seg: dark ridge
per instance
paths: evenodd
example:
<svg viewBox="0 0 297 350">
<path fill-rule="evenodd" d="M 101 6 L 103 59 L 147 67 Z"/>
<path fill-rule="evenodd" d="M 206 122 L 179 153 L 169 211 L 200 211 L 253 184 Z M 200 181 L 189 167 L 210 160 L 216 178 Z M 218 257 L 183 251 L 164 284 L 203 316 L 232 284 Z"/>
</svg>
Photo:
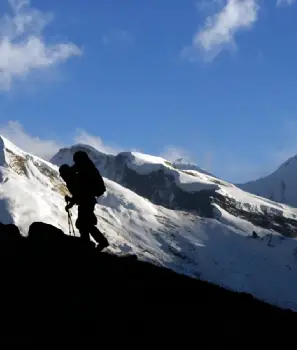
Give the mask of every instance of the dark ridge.
<svg viewBox="0 0 297 350">
<path fill-rule="evenodd" d="M 96 337 L 99 345 L 107 331 L 117 334 L 124 329 L 133 333 L 139 328 L 146 329 L 153 337 L 166 328 L 170 329 L 170 337 L 175 337 L 174 328 L 179 334 L 185 327 L 188 331 L 194 327 L 201 335 L 210 330 L 214 332 L 230 332 L 237 336 L 245 334 L 250 326 L 255 328 L 252 335 L 263 335 L 264 329 L 268 329 L 270 333 L 274 330 L 288 330 L 296 325 L 297 314 L 288 310 L 283 310 L 255 299 L 250 295 L 232 292 L 212 284 L 178 274 L 170 270 L 137 260 L 135 256 L 120 257 L 102 252 L 98 252 L 92 244 L 86 245 L 82 244 L 79 238 L 67 236 L 60 230 L 50 225 L 35 222 L 31 226 L 27 237 L 21 237 L 15 225 L 0 225 L 1 309 L 0 339 L 8 339 L 14 341 L 21 339 L 35 339 L 41 337 L 46 342 L 66 335 L 73 340 L 81 336 Z M 258 329 L 255 324 L 262 325 Z"/>
</svg>

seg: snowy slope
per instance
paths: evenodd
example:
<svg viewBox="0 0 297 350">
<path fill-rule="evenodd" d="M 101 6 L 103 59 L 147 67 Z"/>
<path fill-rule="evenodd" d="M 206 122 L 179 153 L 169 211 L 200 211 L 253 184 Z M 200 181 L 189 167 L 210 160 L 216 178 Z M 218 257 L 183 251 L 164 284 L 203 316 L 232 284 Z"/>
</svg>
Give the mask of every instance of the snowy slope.
<svg viewBox="0 0 297 350">
<path fill-rule="evenodd" d="M 242 189 L 251 193 L 256 194 L 261 196 L 278 202 L 287 204 L 294 207 L 297 207 L 297 181 L 296 183 L 297 175 L 297 156 L 294 156 L 285 162 L 274 172 L 268 176 L 260 179 L 243 184 L 237 185 Z"/>
<path fill-rule="evenodd" d="M 112 180 L 105 178 L 107 192 L 98 202 L 96 210 L 100 229 L 105 233 L 111 244 L 109 251 L 117 254 L 136 253 L 140 259 L 168 267 L 178 272 L 201 278 L 235 290 L 248 292 L 261 299 L 280 306 L 297 310 L 297 261 L 293 254 L 296 245 L 296 241 L 255 225 L 248 221 L 230 214 L 217 204 L 213 204 L 217 218 L 202 218 L 195 213 L 182 210 L 172 210 L 155 204 Z M 57 174 L 57 167 L 23 152 L 3 138 L 2 145 L 0 169 L 0 222 L 15 222 L 21 229 L 23 234 L 27 233 L 29 225 L 34 221 L 42 221 L 60 227 L 67 233 L 67 217 L 64 210 L 64 187 Z M 265 207 L 272 211 L 278 211 L 289 217 L 295 214 L 293 209 L 248 194 L 231 185 L 219 185 L 205 174 L 201 174 L 196 182 L 201 181 L 200 188 L 210 187 L 225 197 L 234 198 L 243 205 L 247 205 L 250 212 L 260 210 Z M 152 159 L 139 154 L 131 154 L 132 166 L 140 166 L 142 170 L 158 166 L 168 168 L 161 159 Z M 176 175 L 181 184 L 189 182 L 188 174 L 185 178 Z M 69 151 L 64 151 L 64 159 L 71 163 L 71 157 Z M 251 234 L 254 230 L 259 234 L 259 239 L 252 239 Z M 93 155 L 98 157 L 98 162 L 103 166 L 98 152 Z M 76 208 L 72 215 L 76 217 Z M 169 172 L 175 170 L 168 167 Z M 200 187 L 196 184 L 195 191 Z M 105 167 L 108 162 L 105 157 Z"/>
<path fill-rule="evenodd" d="M 4 223 L 14 222 L 21 230 L 23 234 L 27 233 L 29 227 L 33 221 L 40 221 L 47 222 L 65 230 L 68 228 L 63 219 L 65 215 L 60 210 L 64 203 L 63 195 L 68 192 L 58 176 L 57 167 L 52 164 L 24 152 L 19 149 L 10 142 L 4 138 L 0 136 L 0 220 Z"/>
</svg>

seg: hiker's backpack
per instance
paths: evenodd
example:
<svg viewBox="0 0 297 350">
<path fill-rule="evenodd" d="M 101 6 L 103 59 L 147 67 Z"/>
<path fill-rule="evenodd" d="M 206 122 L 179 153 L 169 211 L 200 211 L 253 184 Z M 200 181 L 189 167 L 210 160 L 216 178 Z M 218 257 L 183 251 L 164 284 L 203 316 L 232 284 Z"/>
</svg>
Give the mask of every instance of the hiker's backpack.
<svg viewBox="0 0 297 350">
<path fill-rule="evenodd" d="M 104 181 L 99 171 L 95 166 L 86 153 L 81 151 L 77 151 L 75 156 L 79 157 L 78 161 L 76 162 L 76 166 L 78 173 L 82 180 L 84 184 L 86 192 L 91 195 L 95 197 L 99 197 L 103 195 L 106 191 L 106 187 L 105 186 Z"/>
<path fill-rule="evenodd" d="M 95 197 L 99 197 L 103 195 L 105 193 L 106 189 L 103 178 L 102 177 L 99 171 L 94 165 L 92 162 L 91 164 L 87 164 L 83 170 L 79 175 L 81 175 L 83 181 L 84 187 L 87 193 Z"/>
<path fill-rule="evenodd" d="M 92 189 L 92 193 L 93 193 L 95 197 L 99 197 L 103 195 L 106 191 L 106 187 L 105 186 L 104 181 L 98 169 L 94 166 L 90 175 L 91 175 L 91 180 L 90 178 L 91 183 L 90 184 Z"/>
</svg>

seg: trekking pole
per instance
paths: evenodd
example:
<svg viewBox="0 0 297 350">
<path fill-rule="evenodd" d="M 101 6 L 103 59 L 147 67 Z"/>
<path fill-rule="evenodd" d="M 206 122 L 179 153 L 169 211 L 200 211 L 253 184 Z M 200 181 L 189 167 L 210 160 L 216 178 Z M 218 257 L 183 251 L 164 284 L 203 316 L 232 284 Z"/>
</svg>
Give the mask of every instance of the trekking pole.
<svg viewBox="0 0 297 350">
<path fill-rule="evenodd" d="M 75 236 L 75 232 L 72 220 L 71 215 L 71 211 L 69 214 L 69 218 L 72 229 L 73 236 Z"/>
<path fill-rule="evenodd" d="M 71 231 L 70 220 L 69 211 L 67 211 L 68 217 L 68 224 L 69 234 L 71 237 Z"/>
<path fill-rule="evenodd" d="M 69 229 L 69 233 L 72 237 L 72 232 L 74 237 L 75 235 L 75 233 L 72 220 L 71 218 L 71 214 L 70 210 L 66 211 L 68 212 L 68 223 Z M 71 233 L 71 229 L 72 227 L 72 231 Z"/>
</svg>

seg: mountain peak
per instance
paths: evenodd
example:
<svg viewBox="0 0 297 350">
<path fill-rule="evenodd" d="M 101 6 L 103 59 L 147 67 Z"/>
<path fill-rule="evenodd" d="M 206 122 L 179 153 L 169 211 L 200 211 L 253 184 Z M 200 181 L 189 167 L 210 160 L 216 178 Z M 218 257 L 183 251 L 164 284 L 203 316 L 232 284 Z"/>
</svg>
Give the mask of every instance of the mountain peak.
<svg viewBox="0 0 297 350">
<path fill-rule="evenodd" d="M 81 151 L 85 151 L 93 162 L 96 162 L 97 159 L 102 157 L 104 156 L 108 156 L 107 154 L 100 151 L 89 145 L 81 143 L 79 143 L 69 147 L 61 148 L 50 160 L 50 162 L 58 166 L 59 166 L 65 163 L 71 165 L 73 164 L 73 157 L 74 153 L 81 150 Z"/>
<path fill-rule="evenodd" d="M 50 162 L 47 161 L 39 157 L 24 151 L 12 142 L 6 138 L 0 135 L 0 166 L 9 167 L 13 169 L 20 168 L 20 167 L 24 169 L 26 163 L 30 160 L 34 163 L 43 167 L 47 167 L 51 171 L 56 170 L 56 166 Z"/>
<path fill-rule="evenodd" d="M 296 187 L 297 165 L 297 154 L 287 160 L 283 163 L 273 172 L 267 176 L 261 178 L 256 180 L 247 182 L 248 183 L 236 185 L 245 191 L 246 191 L 271 200 L 289 205 L 297 208 L 297 194 Z"/>
<path fill-rule="evenodd" d="M 297 155 L 295 155 L 291 157 L 284 162 L 278 167 L 276 171 L 279 171 L 293 166 L 297 168 Z"/>
<path fill-rule="evenodd" d="M 173 166 L 178 169 L 181 170 L 193 171 L 197 171 L 204 174 L 214 177 L 216 177 L 207 171 L 201 168 L 197 165 L 196 164 L 191 162 L 184 158 L 179 158 L 173 162 Z"/>
<path fill-rule="evenodd" d="M 19 157 L 23 158 L 25 154 L 23 151 L 10 141 L 1 135 L 0 136 L 0 166 L 8 166 L 12 160 L 12 157 Z"/>
</svg>

